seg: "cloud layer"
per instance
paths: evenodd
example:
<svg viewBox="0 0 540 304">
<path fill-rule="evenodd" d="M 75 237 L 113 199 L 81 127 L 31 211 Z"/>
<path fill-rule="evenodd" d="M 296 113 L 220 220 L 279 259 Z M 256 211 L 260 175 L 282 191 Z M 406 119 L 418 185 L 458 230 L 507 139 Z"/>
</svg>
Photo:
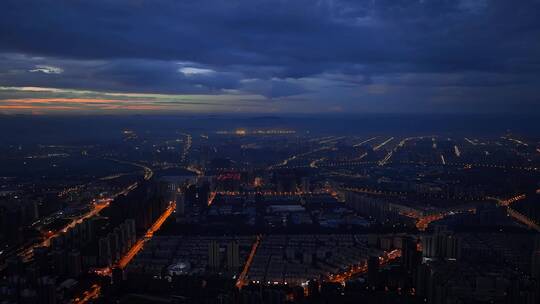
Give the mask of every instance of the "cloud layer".
<svg viewBox="0 0 540 304">
<path fill-rule="evenodd" d="M 150 98 L 145 107 L 135 98 L 119 103 L 113 99 L 109 102 L 119 110 L 149 111 L 160 110 L 219 112 L 235 111 L 310 112 L 344 111 L 353 112 L 540 112 L 540 18 L 540 0 L 507 1 L 503 0 L 380 0 L 358 1 L 347 0 L 247 1 L 206 0 L 194 1 L 55 1 L 51 0 L 35 1 L 5 0 L 0 5 L 0 84 L 0 110 L 27 109 L 36 103 L 22 103 L 24 99 L 44 99 L 50 107 L 65 107 L 68 98 L 79 99 L 89 90 L 107 100 L 110 93 L 135 94 L 160 94 L 163 105 Z M 55 100 L 47 93 L 15 89 L 33 87 L 63 89 L 62 97 Z M 187 105 L 179 101 L 186 96 L 197 96 L 195 104 Z M 101 106 L 91 107 L 92 111 L 114 109 Z M 70 111 L 78 108 L 68 105 Z"/>
</svg>

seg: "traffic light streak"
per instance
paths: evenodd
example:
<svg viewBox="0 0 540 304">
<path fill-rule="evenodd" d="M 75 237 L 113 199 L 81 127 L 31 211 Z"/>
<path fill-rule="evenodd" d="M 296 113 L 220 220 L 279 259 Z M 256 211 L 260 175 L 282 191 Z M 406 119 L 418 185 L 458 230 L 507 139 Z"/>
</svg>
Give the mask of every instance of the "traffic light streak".
<svg viewBox="0 0 540 304">
<path fill-rule="evenodd" d="M 175 208 L 176 204 L 172 202 L 169 206 L 153 224 L 147 231 L 144 237 L 140 238 L 130 249 L 118 262 L 118 267 L 124 269 L 143 247 L 144 243 L 152 238 L 154 233 L 159 230 L 162 225 L 166 220 L 173 212 Z"/>
</svg>

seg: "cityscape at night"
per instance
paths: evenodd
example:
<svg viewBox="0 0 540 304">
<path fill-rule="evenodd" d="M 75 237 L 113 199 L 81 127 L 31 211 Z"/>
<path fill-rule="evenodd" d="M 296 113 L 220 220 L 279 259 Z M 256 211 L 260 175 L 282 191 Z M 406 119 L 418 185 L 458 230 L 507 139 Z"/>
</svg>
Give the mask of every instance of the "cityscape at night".
<svg viewBox="0 0 540 304">
<path fill-rule="evenodd" d="M 540 304 L 540 1 L 536 0 L 343 0 L 165 1 L 128 0 L 108 1 L 6 0 L 0 2 L 0 304 L 105 304 L 109 303 L 236 304 L 370 304 Z"/>
</svg>

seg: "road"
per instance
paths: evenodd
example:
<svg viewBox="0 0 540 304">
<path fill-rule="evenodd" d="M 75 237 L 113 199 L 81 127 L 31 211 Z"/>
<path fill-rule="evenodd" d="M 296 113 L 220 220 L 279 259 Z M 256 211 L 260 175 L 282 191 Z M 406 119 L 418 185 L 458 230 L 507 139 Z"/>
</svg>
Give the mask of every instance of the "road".
<svg viewBox="0 0 540 304">
<path fill-rule="evenodd" d="M 489 197 L 489 199 L 493 199 L 497 201 L 497 202 L 500 206 L 504 206 L 508 207 L 509 206 L 515 202 L 522 200 L 526 198 L 526 195 L 524 194 L 519 194 L 521 195 L 517 195 L 508 199 L 503 200 L 495 198 Z"/>
<path fill-rule="evenodd" d="M 294 160 L 299 159 L 301 158 L 317 152 L 330 149 L 330 147 L 321 147 L 310 151 L 295 155 L 293 155 L 279 163 L 274 165 L 269 166 L 267 169 L 270 170 L 281 167 L 286 166 L 287 166 L 288 163 Z"/>
<path fill-rule="evenodd" d="M 19 254 L 25 261 L 29 260 L 32 256 L 34 249 L 38 247 L 49 247 L 51 239 L 60 235 L 61 234 L 66 232 L 70 229 L 81 223 L 85 220 L 89 218 L 93 217 L 99 213 L 100 211 L 109 206 L 112 199 L 101 200 L 99 203 L 96 202 L 92 204 L 92 208 L 86 213 L 81 216 L 74 219 L 69 223 L 61 229 L 53 233 L 48 234 L 46 238 L 41 242 L 32 245 L 24 250 Z"/>
<path fill-rule="evenodd" d="M 182 133 L 186 138 L 186 143 L 184 146 L 181 157 L 181 162 L 186 162 L 189 152 L 192 146 L 192 137 L 191 135 L 186 133 Z"/>
<path fill-rule="evenodd" d="M 250 195 L 256 195 L 254 194 L 265 196 L 290 196 L 313 195 L 322 195 L 327 194 L 333 196 L 338 195 L 331 189 L 324 189 L 326 190 L 304 192 L 302 191 L 287 192 L 265 191 L 255 191 L 249 192 L 241 191 L 243 192 L 237 191 L 216 191 L 212 192 L 210 196 L 213 202 L 215 195 L 227 196 Z"/>
<path fill-rule="evenodd" d="M 384 158 L 380 161 L 378 163 L 379 166 L 383 166 L 387 163 L 388 163 L 393 154 L 393 151 L 389 151 L 391 152 L 388 152 Z"/>
<path fill-rule="evenodd" d="M 354 147 L 358 147 L 363 145 L 371 141 L 376 139 L 377 138 L 379 137 L 373 137 L 356 144 L 352 146 Z"/>
<path fill-rule="evenodd" d="M 171 202 L 167 208 L 153 224 L 147 231 L 145 235 L 137 241 L 123 257 L 119 260 L 118 265 L 120 268 L 124 269 L 143 247 L 144 243 L 145 243 L 152 238 L 155 232 L 159 230 L 162 225 L 173 212 L 176 206 L 175 202 Z"/>
<path fill-rule="evenodd" d="M 540 225 L 525 215 L 510 207 L 515 202 L 522 200 L 526 198 L 526 194 L 522 194 L 514 196 L 508 199 L 501 199 L 493 197 L 488 197 L 488 198 L 496 201 L 499 205 L 507 208 L 507 212 L 511 217 L 532 229 L 540 233 Z"/>
<path fill-rule="evenodd" d="M 529 227 L 530 228 L 538 232 L 540 232 L 540 225 L 539 225 L 534 221 L 528 217 L 521 213 L 515 210 L 510 207 L 508 207 L 507 211 L 510 216 Z"/>
<path fill-rule="evenodd" d="M 380 144 L 374 147 L 373 150 L 373 151 L 377 151 L 390 142 L 395 138 L 393 137 L 391 137 L 389 138 Z"/>
<path fill-rule="evenodd" d="M 22 257 L 25 261 L 29 260 L 32 256 L 34 248 L 45 246 L 46 247 L 50 246 L 50 240 L 53 238 L 58 236 L 79 224 L 85 220 L 95 216 L 105 208 L 109 206 L 112 201 L 119 195 L 127 195 L 131 191 L 138 187 L 138 183 L 136 182 L 131 184 L 121 191 L 106 199 L 95 200 L 91 205 L 91 209 L 82 215 L 75 218 L 60 230 L 48 234 L 45 239 L 22 250 L 18 255 Z M 153 170 L 146 166 L 136 163 L 112 159 L 108 159 L 116 162 L 129 164 L 140 167 L 144 169 L 144 179 L 147 180 L 151 179 L 153 175 Z"/>
<path fill-rule="evenodd" d="M 152 225 L 142 237 L 123 255 L 115 266 L 119 267 L 123 269 L 128 265 L 131 261 L 140 251 L 145 243 L 152 238 L 154 233 L 159 230 L 168 217 L 174 212 L 176 205 L 174 202 L 171 202 L 164 212 L 160 216 Z M 109 276 L 112 272 L 112 267 L 106 267 L 99 269 L 95 270 L 95 273 L 99 275 Z"/>
<path fill-rule="evenodd" d="M 528 144 L 518 139 L 513 138 L 509 137 L 502 136 L 502 137 L 500 138 L 505 139 L 514 143 L 518 145 L 528 146 Z"/>
<path fill-rule="evenodd" d="M 50 246 L 51 239 L 65 232 L 85 220 L 95 216 L 105 208 L 107 208 L 114 199 L 116 197 L 120 195 L 125 195 L 136 188 L 137 188 L 138 183 L 131 184 L 121 191 L 109 198 L 105 199 L 94 200 L 89 211 L 73 219 L 61 229 L 55 232 L 48 233 L 44 239 L 38 243 L 28 244 L 12 252 L 13 255 L 17 254 L 18 256 L 22 257 L 25 262 L 32 258 L 34 248 L 45 246 L 46 247 Z M 101 289 L 101 286 L 94 284 L 91 289 L 83 293 L 83 298 L 74 299 L 74 303 L 85 303 L 92 299 L 98 297 Z M 116 162 L 129 164 L 143 168 L 144 172 L 144 179 L 148 180 L 152 178 L 154 173 L 152 169 L 143 165 L 131 162 L 107 158 L 108 159 Z M 5 254 L 3 259 L 7 259 L 12 254 Z M 158 225 L 161 226 L 162 223 Z"/>
<path fill-rule="evenodd" d="M 416 225 L 417 229 L 421 231 L 425 231 L 428 228 L 429 224 L 435 221 L 440 220 L 447 216 L 449 214 L 441 213 L 439 214 L 435 214 L 421 217 L 417 219 Z"/>
<path fill-rule="evenodd" d="M 441 154 L 440 157 L 441 159 L 441 163 L 444 165 L 446 165 L 446 161 L 443 154 Z"/>
<path fill-rule="evenodd" d="M 398 145 L 393 148 L 395 149 L 390 150 L 382 160 L 378 162 L 378 166 L 383 166 L 389 162 L 394 153 L 396 153 L 399 149 L 404 147 L 408 141 L 419 138 L 423 138 L 421 137 L 408 137 L 400 141 Z M 379 149 L 386 144 L 392 140 L 393 140 L 393 137 L 391 138 L 380 145 L 376 147 L 378 149 Z M 375 152 L 375 148 L 373 149 Z"/>
<path fill-rule="evenodd" d="M 193 173 L 194 173 L 199 177 L 203 176 L 204 174 L 204 172 L 196 167 L 192 165 L 188 166 L 186 166 L 185 169 Z"/>
<path fill-rule="evenodd" d="M 365 273 L 368 271 L 368 267 L 366 261 L 358 265 L 353 265 L 347 270 L 341 273 L 329 275 L 327 281 L 331 282 L 340 283 L 344 283 L 349 280 L 357 276 Z M 400 257 L 401 257 L 401 249 L 396 249 L 391 251 L 383 253 L 379 258 L 379 264 L 382 266 L 386 265 L 391 262 Z"/>
<path fill-rule="evenodd" d="M 454 152 L 456 156 L 456 157 L 460 157 L 461 156 L 461 152 L 458 146 L 456 145 L 454 145 Z"/>
<path fill-rule="evenodd" d="M 174 202 L 171 202 L 167 208 L 153 224 L 147 231 L 145 235 L 138 240 L 130 249 L 118 262 L 115 266 L 124 269 L 138 253 L 143 248 L 145 243 L 152 238 L 155 232 L 159 230 L 168 217 L 174 212 L 176 205 Z M 100 288 L 99 284 L 94 284 L 91 290 L 83 292 L 83 295 L 85 295 L 83 299 L 79 300 L 75 299 L 73 302 L 78 304 L 82 304 L 87 302 L 88 300 L 96 298 L 99 296 Z M 102 276 L 111 276 L 112 272 L 112 267 L 106 267 L 99 269 L 95 270 L 95 273 Z M 91 294 L 96 294 L 92 297 L 87 297 Z M 98 286 L 96 293 L 92 290 L 96 290 L 96 286 Z"/>
<path fill-rule="evenodd" d="M 262 236 L 258 235 L 253 245 L 252 246 L 251 250 L 241 273 L 240 274 L 236 283 L 236 287 L 240 289 L 241 288 L 247 284 L 247 280 L 246 279 L 253 260 L 256 254 L 258 247 L 259 247 L 262 240 Z"/>
<path fill-rule="evenodd" d="M 432 222 L 440 220 L 449 216 L 455 215 L 460 213 L 471 212 L 475 211 L 474 207 L 468 207 L 464 206 L 464 207 L 456 209 L 449 211 L 445 211 L 437 213 L 426 215 L 420 215 L 416 213 L 400 213 L 400 214 L 417 220 L 415 224 L 416 228 L 420 231 L 425 231 Z"/>
<path fill-rule="evenodd" d="M 82 304 L 87 303 L 91 300 L 98 298 L 101 292 L 101 287 L 99 284 L 95 284 L 93 285 L 92 285 L 90 290 L 84 292 L 82 298 L 77 298 L 73 300 L 73 304 Z"/>
<path fill-rule="evenodd" d="M 105 159 L 116 162 L 124 164 L 127 164 L 142 168 L 144 171 L 144 179 L 147 180 L 151 179 L 152 178 L 154 173 L 152 169 L 149 167 L 142 164 L 137 163 L 133 162 L 127 161 L 111 158 L 105 158 Z"/>
<path fill-rule="evenodd" d="M 475 146 L 478 144 L 468 138 L 465 137 L 464 140 L 465 138 L 465 142 L 466 141 L 472 145 Z"/>
<path fill-rule="evenodd" d="M 120 195 L 125 195 L 137 187 L 139 183 L 133 183 L 118 193 L 108 198 L 104 199 L 94 200 L 91 204 L 89 211 L 72 219 L 70 222 L 61 229 L 55 232 L 50 232 L 45 235 L 44 239 L 35 243 L 29 242 L 18 248 L 9 252 L 5 252 L 2 257 L 2 261 L 10 257 L 16 255 L 22 257 L 25 262 L 32 258 L 34 248 L 44 246 L 49 247 L 51 239 L 72 228 L 86 219 L 93 217 L 99 213 L 100 211 L 109 206 L 110 202 L 116 197 Z M 144 179 L 147 180 L 151 179 L 154 173 L 152 169 L 146 166 L 136 163 L 114 159 L 108 158 L 104 158 L 106 159 L 120 163 L 130 164 L 144 169 Z"/>
</svg>

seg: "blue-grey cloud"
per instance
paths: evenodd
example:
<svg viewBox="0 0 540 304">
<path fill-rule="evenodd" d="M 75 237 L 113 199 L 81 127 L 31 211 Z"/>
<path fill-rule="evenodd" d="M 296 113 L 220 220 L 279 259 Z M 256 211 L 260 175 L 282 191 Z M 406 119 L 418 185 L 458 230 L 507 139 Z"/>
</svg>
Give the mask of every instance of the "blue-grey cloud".
<svg viewBox="0 0 540 304">
<path fill-rule="evenodd" d="M 534 109 L 538 103 L 536 87 L 540 84 L 540 0 L 509 1 L 505 0 L 328 0 L 308 1 L 263 0 L 139 1 L 55 1 L 51 0 L 35 1 L 5 0 L 0 7 L 0 84 L 14 86 L 37 86 L 133 92 L 219 94 L 227 91 L 255 93 L 274 99 L 302 95 L 302 100 L 310 100 L 322 110 L 324 101 L 334 108 L 363 109 L 370 106 L 384 110 L 386 105 L 394 111 L 411 108 L 408 100 L 424 99 L 416 104 L 423 105 L 432 100 L 454 100 L 455 110 L 481 110 L 503 95 L 510 100 L 498 101 L 498 109 L 512 108 L 512 96 Z M 462 88 L 466 95 L 450 94 L 446 87 Z M 452 111 L 451 101 L 443 107 L 433 102 L 431 108 L 440 107 Z M 370 99 L 381 101 L 375 106 Z"/>
</svg>

